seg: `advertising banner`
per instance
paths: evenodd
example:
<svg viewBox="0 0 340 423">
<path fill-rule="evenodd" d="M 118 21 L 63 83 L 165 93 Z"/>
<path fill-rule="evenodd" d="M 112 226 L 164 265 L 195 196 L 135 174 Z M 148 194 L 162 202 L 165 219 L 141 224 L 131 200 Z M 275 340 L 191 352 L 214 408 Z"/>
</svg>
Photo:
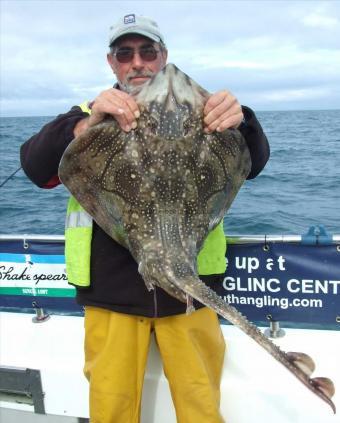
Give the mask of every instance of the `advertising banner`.
<svg viewBox="0 0 340 423">
<path fill-rule="evenodd" d="M 227 258 L 228 265 L 223 282 L 216 290 L 218 294 L 248 317 L 251 321 L 264 322 L 268 325 L 268 320 L 285 322 L 286 326 L 295 325 L 340 329 L 340 252 L 337 245 L 307 245 L 284 243 L 264 243 L 258 244 L 228 245 Z"/>
<path fill-rule="evenodd" d="M 251 321 L 268 326 L 268 320 L 283 322 L 285 326 L 335 329 L 340 331 L 340 253 L 338 245 L 303 245 L 295 243 L 271 242 L 265 244 L 261 243 L 245 244 L 229 244 L 226 258 L 228 265 L 222 283 L 215 286 L 215 290 L 224 300 L 238 309 Z M 28 241 L 0 241 L 0 310 L 31 312 L 34 307 L 46 308 L 50 312 L 66 314 L 82 314 L 83 310 L 75 301 L 75 290 L 67 281 L 64 256 L 64 242 Z"/>
<path fill-rule="evenodd" d="M 75 288 L 68 284 L 66 273 L 63 242 L 53 242 L 49 243 L 38 241 L 9 241 L 0 243 L 0 309 L 4 311 L 15 311 L 32 312 L 34 308 L 41 308 L 65 314 L 77 314 L 82 312 L 82 308 L 75 303 Z"/>
</svg>

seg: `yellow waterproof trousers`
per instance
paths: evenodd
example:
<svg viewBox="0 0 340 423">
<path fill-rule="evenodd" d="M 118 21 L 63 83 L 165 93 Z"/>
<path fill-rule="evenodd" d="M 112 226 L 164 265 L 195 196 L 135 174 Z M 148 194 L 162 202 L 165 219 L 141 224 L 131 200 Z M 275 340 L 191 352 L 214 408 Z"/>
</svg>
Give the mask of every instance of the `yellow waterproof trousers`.
<svg viewBox="0 0 340 423">
<path fill-rule="evenodd" d="M 148 318 L 118 313 L 99 308 L 86 306 L 85 311 L 85 363 L 84 372 L 90 383 L 90 423 L 139 423 L 140 419 L 141 398 L 145 369 L 152 330 L 154 332 L 163 362 L 164 371 L 169 383 L 178 423 L 220 423 L 224 421 L 219 412 L 220 392 L 220 383 L 225 347 L 225 343 L 216 314 L 208 308 L 202 308 L 189 315 L 184 314 L 160 318 Z"/>
</svg>

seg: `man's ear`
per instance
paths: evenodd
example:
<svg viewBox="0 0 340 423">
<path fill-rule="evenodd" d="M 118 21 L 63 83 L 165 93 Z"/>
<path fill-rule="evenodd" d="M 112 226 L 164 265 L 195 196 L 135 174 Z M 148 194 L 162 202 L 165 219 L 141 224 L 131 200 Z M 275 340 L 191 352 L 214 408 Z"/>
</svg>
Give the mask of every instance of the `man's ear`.
<svg viewBox="0 0 340 423">
<path fill-rule="evenodd" d="M 115 71 L 113 57 L 111 53 L 107 53 L 107 61 L 112 70 L 115 75 L 116 72 Z"/>
<path fill-rule="evenodd" d="M 167 50 L 163 50 L 162 52 L 163 56 L 164 64 L 165 66 L 167 62 L 168 52 Z"/>
</svg>

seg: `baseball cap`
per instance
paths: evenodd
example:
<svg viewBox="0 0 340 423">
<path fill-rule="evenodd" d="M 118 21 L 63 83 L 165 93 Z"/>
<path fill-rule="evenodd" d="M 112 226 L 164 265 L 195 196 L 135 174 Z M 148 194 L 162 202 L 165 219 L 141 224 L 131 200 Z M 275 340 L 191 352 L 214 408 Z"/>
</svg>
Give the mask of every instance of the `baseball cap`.
<svg viewBox="0 0 340 423">
<path fill-rule="evenodd" d="M 131 34 L 139 34 L 151 39 L 156 42 L 162 42 L 164 45 L 164 39 L 162 34 L 160 33 L 159 28 L 156 22 L 149 18 L 144 16 L 138 16 L 134 14 L 128 14 L 119 19 L 115 24 L 110 27 L 110 31 L 109 46 L 110 46 L 120 37 L 124 35 Z"/>
</svg>

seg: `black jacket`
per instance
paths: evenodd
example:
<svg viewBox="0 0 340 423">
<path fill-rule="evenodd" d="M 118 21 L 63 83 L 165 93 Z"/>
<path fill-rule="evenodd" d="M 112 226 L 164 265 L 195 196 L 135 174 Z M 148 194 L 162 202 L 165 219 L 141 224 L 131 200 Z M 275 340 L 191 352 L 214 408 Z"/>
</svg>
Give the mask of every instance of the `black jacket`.
<svg viewBox="0 0 340 423">
<path fill-rule="evenodd" d="M 129 314 L 160 317 L 183 313 L 187 310 L 185 304 L 170 296 L 160 288 L 155 288 L 153 292 L 148 292 L 142 279 L 138 272 L 136 263 L 128 251 L 113 240 L 98 226 L 94 223 L 91 250 L 91 284 L 89 288 L 77 288 L 77 302 L 82 305 L 91 305 Z M 64 151 L 73 138 L 73 130 L 77 122 L 87 116 L 78 106 L 74 106 L 69 112 L 61 115 L 43 127 L 40 132 L 32 137 L 22 145 L 20 153 L 22 166 L 26 174 L 33 183 L 42 188 L 50 188 L 59 184 L 57 175 L 59 163 Z M 251 179 L 258 175 L 265 165 L 269 157 L 269 147 L 267 139 L 252 110 L 247 107 L 243 107 L 245 122 L 239 128 L 246 140 L 251 154 L 252 166 L 248 179 Z M 212 288 L 221 279 L 221 275 L 201 276 L 204 282 Z M 196 308 L 202 307 L 200 303 L 194 302 Z"/>
</svg>

